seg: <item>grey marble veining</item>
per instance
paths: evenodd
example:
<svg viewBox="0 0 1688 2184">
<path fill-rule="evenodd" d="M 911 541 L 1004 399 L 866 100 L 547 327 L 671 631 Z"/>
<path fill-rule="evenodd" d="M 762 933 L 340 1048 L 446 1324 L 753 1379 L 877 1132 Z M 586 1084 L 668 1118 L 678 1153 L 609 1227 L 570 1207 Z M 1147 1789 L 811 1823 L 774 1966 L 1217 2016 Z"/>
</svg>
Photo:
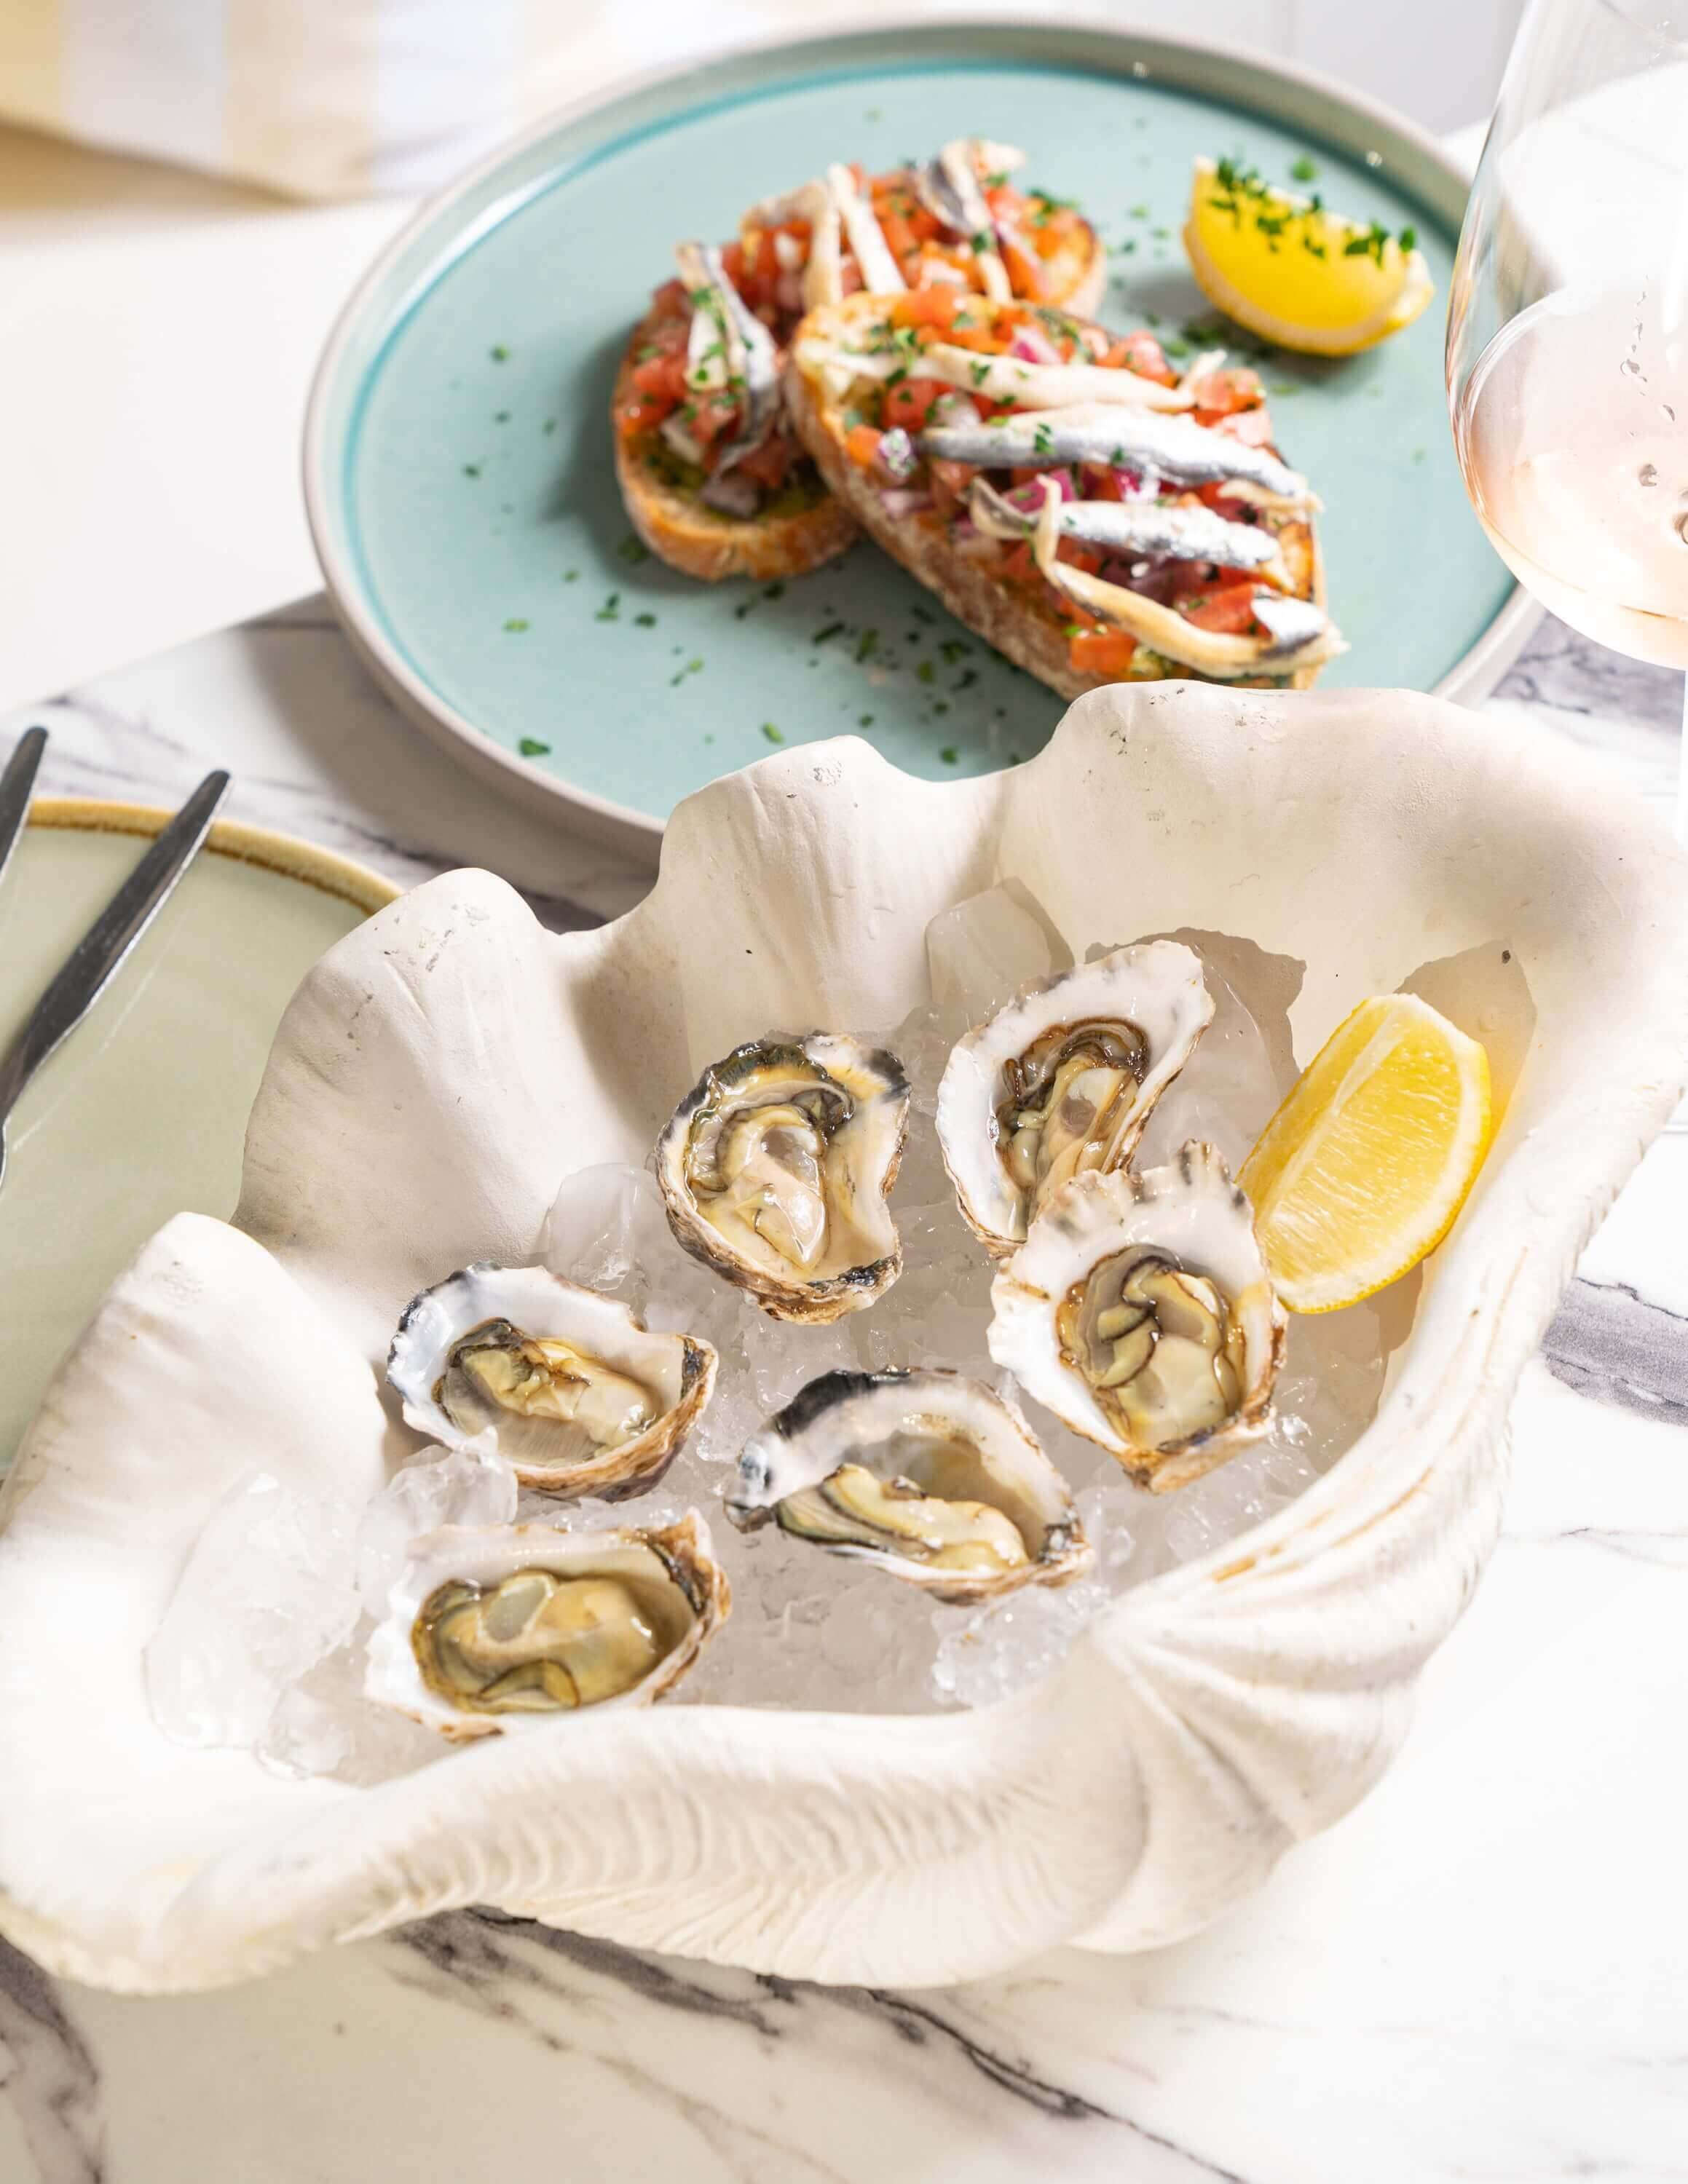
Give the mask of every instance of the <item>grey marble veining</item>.
<svg viewBox="0 0 1688 2184">
<path fill-rule="evenodd" d="M 1262 1893 L 1216 1932 L 1132 1959 L 1063 1952 L 1000 1978 L 936 1994 L 823 1989 L 651 1956 L 489 1914 L 454 1914 L 224 1994 L 137 2002 L 56 1982 L 0 1944 L 0 2184 L 462 2184 L 512 2175 L 716 2184 L 987 2184 L 1050 2177 L 1133 2184 L 1436 2184 L 1451 2179 L 1688 2179 L 1688 1911 L 1680 1884 L 1688 1558 L 1688 1288 L 1677 1240 L 1688 1230 L 1688 1139 L 1657 1145 L 1574 1283 L 1514 1411 L 1515 1482 L 1502 1546 L 1473 1607 L 1426 1675 L 1420 1728 L 1381 1787 L 1346 1822 L 1290 1856 Z M 235 770 L 232 815 L 320 841 L 409 884 L 461 861 L 500 871 L 560 929 L 619 914 L 650 877 L 484 788 L 392 712 L 316 599 L 140 665 L 0 722 L 0 754 L 33 719 L 53 729 L 43 790 L 173 804 L 213 762 Z M 1675 800 L 1680 680 L 1622 662 L 1548 622 L 1490 701 L 1554 735 L 1599 745 L 1618 777 L 1662 805 Z"/>
</svg>

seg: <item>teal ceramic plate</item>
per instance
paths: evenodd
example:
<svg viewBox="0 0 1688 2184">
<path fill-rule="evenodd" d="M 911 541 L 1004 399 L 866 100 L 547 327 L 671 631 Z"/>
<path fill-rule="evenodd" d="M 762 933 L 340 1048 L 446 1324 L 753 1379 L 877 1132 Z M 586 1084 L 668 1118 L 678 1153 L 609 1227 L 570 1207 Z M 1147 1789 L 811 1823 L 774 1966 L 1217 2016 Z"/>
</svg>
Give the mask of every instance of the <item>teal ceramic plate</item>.
<svg viewBox="0 0 1688 2184">
<path fill-rule="evenodd" d="M 30 1085 L 10 1122 L 0 1230 L 0 1476 L 62 1353 L 86 1324 L 109 1284 L 154 1229 L 182 1208 L 228 1217 L 238 1196 L 244 1128 L 280 1017 L 299 982 L 320 955 L 397 891 L 376 875 L 319 850 L 257 829 L 224 822 L 96 1009 Z M 38 800 L 0 895 L 0 1046 L 9 1039 L 71 948 L 169 814 L 130 805 L 65 800 Z"/>
<path fill-rule="evenodd" d="M 869 545 L 786 588 L 695 584 L 643 554 L 631 538 L 613 479 L 607 412 L 615 362 L 681 236 L 729 237 L 745 206 L 838 157 L 879 169 L 964 132 L 1023 144 L 1038 185 L 1079 200 L 1115 251 L 1104 319 L 1154 325 L 1177 344 L 1186 323 L 1209 317 L 1177 240 L 1194 155 L 1232 153 L 1280 180 L 1298 170 L 1343 210 L 1416 230 L 1445 296 L 1465 186 L 1434 144 L 1411 126 L 1305 76 L 1158 38 L 995 23 L 874 31 L 742 52 L 638 85 L 551 120 L 428 208 L 381 259 L 349 307 L 321 365 L 307 433 L 307 497 L 327 583 L 355 638 L 401 703 L 476 760 L 621 838 L 652 837 L 679 797 L 784 744 L 858 731 L 906 771 L 930 778 L 989 771 L 1036 751 L 1062 713 L 1062 700 L 1001 661 Z M 1342 362 L 1273 358 L 1265 365 L 1283 446 L 1322 492 L 1329 599 L 1353 649 L 1322 681 L 1473 693 L 1517 647 L 1530 616 L 1470 514 L 1451 452 L 1441 372 L 1442 308 L 1383 348 Z"/>
</svg>

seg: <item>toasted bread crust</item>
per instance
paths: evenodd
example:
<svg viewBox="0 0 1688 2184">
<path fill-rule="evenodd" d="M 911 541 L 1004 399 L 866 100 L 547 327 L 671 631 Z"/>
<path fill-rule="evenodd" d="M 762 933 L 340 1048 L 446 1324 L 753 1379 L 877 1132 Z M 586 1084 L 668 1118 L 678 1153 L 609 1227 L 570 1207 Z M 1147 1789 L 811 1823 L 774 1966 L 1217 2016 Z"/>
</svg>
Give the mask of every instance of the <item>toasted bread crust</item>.
<svg viewBox="0 0 1688 2184">
<path fill-rule="evenodd" d="M 842 407 L 798 368 L 794 357 L 785 369 L 787 413 L 833 493 L 873 540 L 942 599 L 952 613 L 1001 653 L 1068 699 L 1121 679 L 1078 673 L 1070 667 L 1063 618 L 1039 612 L 1019 592 L 999 582 L 981 563 L 957 549 L 942 521 L 919 515 L 899 519 L 888 516 L 874 479 L 845 452 Z M 1316 531 L 1311 521 L 1297 517 L 1277 526 L 1280 551 L 1299 595 L 1324 605 L 1323 574 Z M 873 298 L 857 296 L 811 314 L 804 330 L 838 339 L 883 309 Z M 1316 667 L 1301 670 L 1290 680 L 1294 688 L 1310 688 L 1319 672 Z M 1180 669 L 1175 679 L 1205 679 L 1193 669 Z"/>
<path fill-rule="evenodd" d="M 804 574 L 844 551 L 857 537 L 857 525 L 846 507 L 830 494 L 797 513 L 735 518 L 709 508 L 696 492 L 674 485 L 643 459 L 640 437 L 626 438 L 615 421 L 634 393 L 631 372 L 657 315 L 653 309 L 634 332 L 618 370 L 612 400 L 612 421 L 618 481 L 631 522 L 642 542 L 665 563 L 687 575 L 709 582 L 740 575 L 766 581 Z"/>
</svg>

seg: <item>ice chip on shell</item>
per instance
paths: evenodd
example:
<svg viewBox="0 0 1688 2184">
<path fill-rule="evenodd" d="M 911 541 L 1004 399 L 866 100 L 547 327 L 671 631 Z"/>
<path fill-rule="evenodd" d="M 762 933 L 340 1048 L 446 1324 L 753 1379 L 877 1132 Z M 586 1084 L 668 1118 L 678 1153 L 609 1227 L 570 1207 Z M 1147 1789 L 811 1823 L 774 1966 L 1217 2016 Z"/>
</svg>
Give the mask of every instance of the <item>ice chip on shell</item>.
<svg viewBox="0 0 1688 2184">
<path fill-rule="evenodd" d="M 516 1514 L 518 1490 L 514 1469 L 483 1450 L 472 1446 L 455 1450 L 429 1449 L 394 1474 L 385 1488 L 366 1506 L 356 1534 L 356 1580 L 364 1612 L 376 1620 L 385 1613 L 389 1591 L 401 1572 L 410 1540 L 446 1525 L 489 1526 L 509 1523 Z"/>
<path fill-rule="evenodd" d="M 1014 889 L 1000 884 L 964 900 L 931 920 L 925 935 L 928 972 L 935 1014 L 950 1044 L 1012 997 L 1019 986 L 1048 976 L 1057 967 L 1048 935 Z"/>
<path fill-rule="evenodd" d="M 358 1620 L 357 1513 L 352 1503 L 291 1486 L 261 1470 L 238 1481 L 214 1508 L 193 1545 L 143 1658 L 147 1686 L 154 1719 L 168 1736 L 193 1747 L 256 1747 L 282 1693 L 351 1633 Z"/>
</svg>

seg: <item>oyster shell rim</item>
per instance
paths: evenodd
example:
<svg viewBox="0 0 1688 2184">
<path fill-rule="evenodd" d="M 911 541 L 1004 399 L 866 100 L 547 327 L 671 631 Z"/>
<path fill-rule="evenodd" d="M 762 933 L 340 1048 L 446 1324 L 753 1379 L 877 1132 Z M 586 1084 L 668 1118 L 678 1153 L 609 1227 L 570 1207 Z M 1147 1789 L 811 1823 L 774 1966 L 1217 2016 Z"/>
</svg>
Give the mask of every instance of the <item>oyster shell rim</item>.
<svg viewBox="0 0 1688 2184">
<path fill-rule="evenodd" d="M 799 1034 L 770 1031 L 741 1042 L 705 1067 L 662 1127 L 650 1156 L 671 1233 L 690 1256 L 738 1290 L 769 1316 L 795 1324 L 824 1324 L 871 1306 L 903 1271 L 901 1241 L 889 1203 L 906 1145 L 912 1089 L 903 1062 L 892 1050 L 851 1034 L 830 1032 L 818 1027 Z M 692 1118 L 705 1101 L 716 1073 L 741 1056 L 782 1047 L 801 1050 L 813 1066 L 825 1067 L 808 1050 L 814 1040 L 851 1048 L 855 1066 L 880 1075 L 884 1080 L 880 1095 L 897 1105 L 895 1135 L 878 1189 L 892 1240 L 891 1249 L 880 1256 L 812 1283 L 785 1283 L 734 1254 L 725 1238 L 696 1211 L 696 1199 L 685 1178 L 683 1162 Z"/>
<path fill-rule="evenodd" d="M 1018 1251 L 1002 1262 L 993 1279 L 987 1345 L 993 1360 L 1009 1372 L 1028 1396 L 1054 1412 L 1071 1430 L 1109 1451 L 1135 1485 L 1155 1493 L 1172 1492 L 1216 1468 L 1266 1431 L 1272 1393 L 1286 1351 L 1288 1316 L 1272 1284 L 1255 1229 L 1253 1208 L 1216 1147 L 1204 1141 L 1188 1140 L 1172 1160 L 1147 1172 L 1125 1168 L 1085 1172 L 1059 1186 Z M 1220 1424 L 1156 1450 L 1142 1449 L 1111 1426 L 1092 1396 L 1073 1401 L 1074 1374 L 1054 1343 L 1038 1347 L 1046 1319 L 1051 1325 L 1070 1284 L 1056 1294 L 1016 1272 L 1016 1264 L 1036 1238 L 1040 1251 L 1066 1219 L 1086 1210 L 1086 1201 L 1125 1195 L 1132 1210 L 1179 1190 L 1225 1193 L 1232 1208 L 1247 1212 L 1249 1243 L 1260 1271 L 1241 1294 L 1259 1289 L 1265 1306 L 1261 1356 L 1253 1335 L 1247 1337 L 1250 1377 L 1238 1410 Z M 1233 1310 L 1240 1301 L 1237 1285 L 1217 1276 L 1208 1265 L 1193 1262 L 1191 1269 L 1218 1282 Z M 1152 1242 L 1152 1235 L 1121 1237 L 1116 1233 L 1089 1263 L 1091 1268 L 1123 1242 Z"/>
<path fill-rule="evenodd" d="M 1126 1168 L 1160 1099 L 1187 1066 L 1212 1022 L 1217 1007 L 1199 952 L 1187 943 L 1163 936 L 1121 944 L 1089 961 L 1022 983 L 1011 995 L 954 1042 L 941 1076 L 933 1118 L 941 1157 L 964 1223 L 995 1259 L 1004 1260 L 1023 1244 L 1029 1223 L 1017 1234 L 992 1223 L 976 1204 L 975 1193 L 951 1156 L 951 1140 L 970 1142 L 982 1125 L 988 1137 L 996 1169 L 1001 1169 L 1001 1155 L 995 1133 L 996 1102 L 991 1096 L 1001 1063 L 987 1069 L 979 1063 L 979 1049 L 994 1027 L 1008 1014 L 1123 956 L 1142 958 L 1155 954 L 1169 963 L 1175 950 L 1195 966 L 1199 1020 L 1175 1061 L 1155 1061 L 1145 1073 L 1113 1162 L 1098 1173 Z M 985 1095 L 980 1112 L 968 1113 L 975 1090 Z M 1122 1017 L 1143 1028 L 1128 1011 Z M 1024 1223 L 1026 1200 L 1019 1208 Z M 1075 1017 L 1073 1022 L 1102 1019 Z"/>
<path fill-rule="evenodd" d="M 453 1449 L 472 1448 L 489 1430 L 496 1450 L 496 1426 L 468 1432 L 450 1418 L 433 1392 L 446 1357 L 442 1351 L 428 1370 L 411 1379 L 401 1355 L 411 1343 L 421 1347 L 417 1321 L 454 1284 L 498 1275 L 535 1276 L 566 1295 L 587 1297 L 626 1321 L 629 1332 L 649 1342 L 680 1345 L 680 1396 L 640 1434 L 567 1469 L 504 1457 L 521 1485 L 565 1502 L 591 1496 L 617 1502 L 654 1488 L 676 1458 L 713 1396 L 720 1362 L 715 1346 L 701 1336 L 649 1329 L 631 1306 L 602 1290 L 559 1274 L 542 1263 L 479 1260 L 470 1262 L 414 1295 L 403 1310 L 388 1346 L 383 1378 L 400 1399 L 405 1423 L 413 1430 Z M 473 1321 L 451 1337 L 470 1331 Z"/>
<path fill-rule="evenodd" d="M 732 1611 L 732 1585 L 716 1557 L 707 1524 L 697 1509 L 689 1509 L 671 1524 L 578 1531 L 528 1520 L 500 1526 L 444 1526 L 413 1538 L 370 1642 L 362 1691 L 366 1698 L 400 1713 L 455 1745 L 506 1734 L 527 1735 L 612 1709 L 651 1705 L 682 1680 Z M 480 1552 L 483 1575 L 507 1575 L 529 1566 L 557 1571 L 556 1560 L 577 1565 L 567 1574 L 588 1574 L 595 1552 L 645 1548 L 663 1566 L 663 1576 L 683 1596 L 690 1618 L 686 1629 L 647 1674 L 627 1691 L 584 1707 L 497 1714 L 456 1709 L 422 1678 L 411 1635 L 427 1602 L 443 1584 L 469 1574 L 458 1563 Z"/>
<path fill-rule="evenodd" d="M 950 1604 L 977 1604 L 1034 1585 L 1058 1588 L 1082 1576 L 1093 1564 L 1095 1549 L 1082 1522 L 1070 1483 L 1046 1451 L 1012 1397 L 953 1367 L 892 1367 L 875 1372 L 836 1367 L 807 1381 L 745 1444 L 737 1469 L 723 1495 L 724 1511 L 735 1528 L 749 1533 L 773 1522 L 804 1545 L 841 1557 L 869 1562 L 900 1582 L 912 1584 Z M 1044 1529 L 1037 1547 L 1024 1565 L 1001 1571 L 968 1572 L 938 1568 L 866 1542 L 827 1541 L 784 1525 L 778 1511 L 785 1496 L 830 1478 L 851 1456 L 841 1452 L 811 1475 L 791 1479 L 781 1495 L 752 1500 L 750 1490 L 771 1485 L 771 1470 L 763 1466 L 759 1480 L 752 1477 L 752 1451 L 774 1436 L 794 1451 L 823 1420 L 853 1404 L 904 1388 L 933 1389 L 984 1406 L 1040 1481 L 1055 1489 L 1049 1500 L 1061 1507 L 1059 1518 L 1026 1499 Z M 1020 1523 L 1002 1502 L 992 1502 L 1017 1525 Z"/>
</svg>

